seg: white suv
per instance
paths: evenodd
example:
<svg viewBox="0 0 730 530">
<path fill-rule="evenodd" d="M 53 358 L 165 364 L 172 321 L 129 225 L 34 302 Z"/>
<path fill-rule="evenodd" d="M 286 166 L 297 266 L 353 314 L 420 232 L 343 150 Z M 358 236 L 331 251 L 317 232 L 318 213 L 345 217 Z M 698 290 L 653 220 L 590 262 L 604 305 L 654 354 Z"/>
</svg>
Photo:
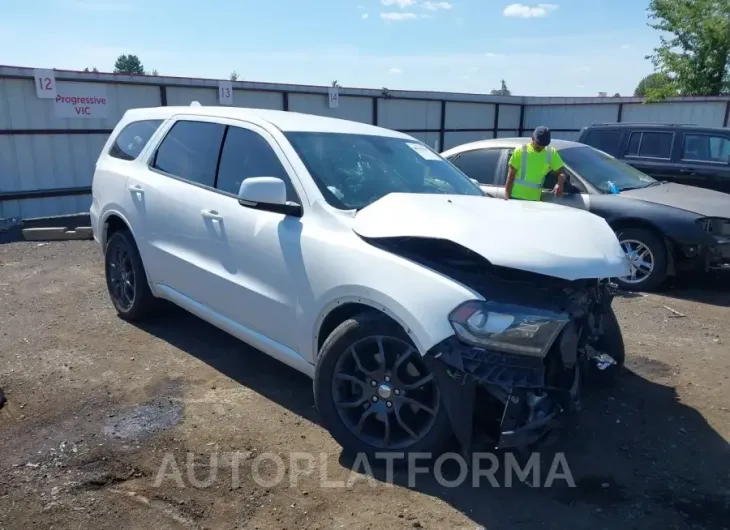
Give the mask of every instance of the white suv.
<svg viewBox="0 0 730 530">
<path fill-rule="evenodd" d="M 472 441 L 474 404 L 497 428 L 488 432 L 496 445 L 524 447 L 541 438 L 556 415 L 576 400 L 586 367 L 605 378 L 624 362 L 623 338 L 611 307 L 612 293 L 606 278 L 626 275 L 629 266 L 613 231 L 603 219 L 586 212 L 549 204 L 489 199 L 470 179 L 420 141 L 408 135 L 365 124 L 289 112 L 193 105 L 129 110 L 106 142 L 95 168 L 91 214 L 94 236 L 105 252 L 107 285 L 119 316 L 133 321 L 149 313 L 157 299 L 166 299 L 313 378 L 316 404 L 326 427 L 349 453 L 437 451 L 453 433 L 465 447 Z"/>
</svg>

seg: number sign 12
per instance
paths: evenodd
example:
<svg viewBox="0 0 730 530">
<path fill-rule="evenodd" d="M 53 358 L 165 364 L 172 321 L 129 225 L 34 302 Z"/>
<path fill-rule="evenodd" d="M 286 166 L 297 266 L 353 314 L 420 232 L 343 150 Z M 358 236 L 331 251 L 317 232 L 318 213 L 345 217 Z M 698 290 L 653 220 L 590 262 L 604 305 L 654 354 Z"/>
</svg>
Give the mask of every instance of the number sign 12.
<svg viewBox="0 0 730 530">
<path fill-rule="evenodd" d="M 232 82 L 228 81 L 219 81 L 218 96 L 219 104 L 224 105 L 233 105 L 233 89 Z"/>
<path fill-rule="evenodd" d="M 55 99 L 57 94 L 57 90 L 55 76 L 53 70 L 36 69 L 34 72 L 35 85 L 37 97 L 43 99 Z"/>
</svg>

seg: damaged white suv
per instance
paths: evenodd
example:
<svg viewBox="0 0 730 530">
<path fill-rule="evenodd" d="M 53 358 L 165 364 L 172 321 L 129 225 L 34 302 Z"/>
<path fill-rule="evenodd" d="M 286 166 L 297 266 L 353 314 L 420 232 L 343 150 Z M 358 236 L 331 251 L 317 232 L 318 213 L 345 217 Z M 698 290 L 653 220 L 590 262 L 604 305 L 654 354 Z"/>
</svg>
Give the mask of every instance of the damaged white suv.
<svg viewBox="0 0 730 530">
<path fill-rule="evenodd" d="M 559 412 L 571 409 L 586 373 L 608 376 L 624 362 L 623 338 L 611 306 L 612 294 L 607 278 L 627 275 L 629 266 L 614 233 L 603 219 L 586 212 L 549 204 L 489 199 L 470 179 L 421 142 L 408 135 L 364 124 L 297 113 L 198 106 L 133 109 L 125 114 L 106 143 L 95 167 L 91 215 L 95 237 L 105 253 L 107 284 L 114 306 L 123 319 L 138 320 L 154 308 L 156 299 L 166 299 L 313 378 L 316 404 L 326 427 L 347 451 L 367 453 L 437 451 L 454 433 L 465 448 L 478 433 L 486 432 L 498 447 L 526 447 L 542 438 Z"/>
</svg>

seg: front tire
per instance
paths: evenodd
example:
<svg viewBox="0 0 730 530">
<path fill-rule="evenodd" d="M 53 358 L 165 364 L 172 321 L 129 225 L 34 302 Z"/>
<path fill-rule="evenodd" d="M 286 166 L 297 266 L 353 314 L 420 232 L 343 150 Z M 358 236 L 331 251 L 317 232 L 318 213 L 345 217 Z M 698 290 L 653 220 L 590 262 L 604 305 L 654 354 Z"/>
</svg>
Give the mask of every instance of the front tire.
<svg viewBox="0 0 730 530">
<path fill-rule="evenodd" d="M 382 313 L 373 311 L 358 314 L 339 325 L 326 340 L 321 349 L 315 373 L 314 386 L 315 402 L 325 426 L 347 455 L 365 454 L 369 459 L 383 454 L 434 453 L 440 451 L 453 433 L 445 406 L 435 379 L 402 327 Z"/>
<path fill-rule="evenodd" d="M 603 315 L 602 322 L 602 327 L 603 333 L 596 347 L 596 349 L 609 355 L 617 362 L 601 371 L 595 364 L 591 364 L 591 372 L 597 382 L 608 385 L 614 385 L 625 364 L 625 344 L 621 328 L 612 306 L 609 311 Z"/>
<path fill-rule="evenodd" d="M 631 275 L 624 278 L 616 278 L 615 282 L 623 291 L 652 291 L 656 289 L 666 280 L 668 268 L 668 252 L 665 244 L 659 237 L 649 230 L 641 228 L 630 228 L 616 232 L 618 239 L 631 265 Z"/>
<path fill-rule="evenodd" d="M 121 230 L 113 233 L 108 241 L 105 252 L 105 272 L 108 291 L 113 304 L 119 316 L 123 319 L 129 321 L 137 321 L 148 315 L 154 307 L 156 300 L 150 289 L 138 249 L 130 232 L 126 230 Z"/>
</svg>

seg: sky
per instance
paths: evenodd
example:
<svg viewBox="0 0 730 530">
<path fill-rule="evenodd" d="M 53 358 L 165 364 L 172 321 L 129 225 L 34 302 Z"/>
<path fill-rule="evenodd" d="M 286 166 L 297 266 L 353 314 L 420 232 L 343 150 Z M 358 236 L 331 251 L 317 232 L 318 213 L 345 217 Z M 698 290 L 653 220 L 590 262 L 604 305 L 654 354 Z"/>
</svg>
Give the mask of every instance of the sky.
<svg viewBox="0 0 730 530">
<path fill-rule="evenodd" d="M 503 78 L 513 95 L 548 96 L 595 96 L 600 93 L 631 95 L 640 79 L 654 70 L 646 57 L 658 43 L 659 34 L 647 26 L 647 0 L 550 0 L 557 3 L 515 3 L 510 0 L 311 0 L 0 0 L 0 64 L 40 68 L 112 70 L 116 57 L 124 53 L 138 55 L 147 71 L 156 70 L 162 75 L 225 79 L 235 70 L 246 81 L 328 85 L 336 79 L 342 87 L 352 87 L 482 93 L 499 88 Z"/>
</svg>

